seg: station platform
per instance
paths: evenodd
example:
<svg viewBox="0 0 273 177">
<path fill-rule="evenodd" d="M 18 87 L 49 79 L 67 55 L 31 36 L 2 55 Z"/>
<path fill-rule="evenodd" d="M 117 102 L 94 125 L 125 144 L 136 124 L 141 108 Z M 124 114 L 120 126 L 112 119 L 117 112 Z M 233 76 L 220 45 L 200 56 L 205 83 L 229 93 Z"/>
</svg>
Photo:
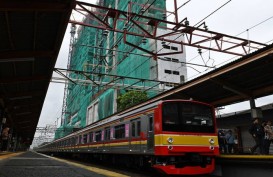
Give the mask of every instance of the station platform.
<svg viewBox="0 0 273 177">
<path fill-rule="evenodd" d="M 12 153 L 6 152 L 0 154 L 0 176 L 3 177 L 62 177 L 104 177 L 108 176 L 117 177 L 126 177 L 126 175 L 121 174 L 101 169 L 67 161 L 39 154 L 31 151 L 19 153 Z"/>
<path fill-rule="evenodd" d="M 214 173 L 214 176 L 228 177 L 256 177 L 261 175 L 264 177 L 272 177 L 273 175 L 273 155 L 220 155 L 216 160 L 216 169 Z"/>
</svg>

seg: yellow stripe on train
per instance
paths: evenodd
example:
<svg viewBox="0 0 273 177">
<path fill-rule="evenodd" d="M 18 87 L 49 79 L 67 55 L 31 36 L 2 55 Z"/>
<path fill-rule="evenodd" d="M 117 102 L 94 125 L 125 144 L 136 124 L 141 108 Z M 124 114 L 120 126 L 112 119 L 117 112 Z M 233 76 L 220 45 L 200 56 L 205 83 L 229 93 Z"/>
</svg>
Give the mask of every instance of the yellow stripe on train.
<svg viewBox="0 0 273 177">
<path fill-rule="evenodd" d="M 78 146 L 71 147 L 71 149 L 75 148 L 77 149 L 82 148 L 86 148 L 101 147 L 105 147 L 109 146 L 107 147 L 112 146 L 110 147 L 119 146 L 128 146 L 129 144 L 134 145 L 143 145 L 147 144 L 147 140 L 143 140 L 141 141 L 132 141 L 129 143 L 130 142 L 125 142 L 111 143 L 107 143 L 103 144 L 105 143 L 91 145 L 79 146 Z M 66 148 L 64 149 L 69 149 L 67 148 Z"/>
<path fill-rule="evenodd" d="M 161 145 L 171 145 L 169 144 L 176 145 L 195 145 L 218 145 L 218 137 L 216 136 L 207 136 L 189 135 L 173 135 L 161 134 L 159 135 L 155 135 L 155 144 L 156 146 Z"/>
</svg>

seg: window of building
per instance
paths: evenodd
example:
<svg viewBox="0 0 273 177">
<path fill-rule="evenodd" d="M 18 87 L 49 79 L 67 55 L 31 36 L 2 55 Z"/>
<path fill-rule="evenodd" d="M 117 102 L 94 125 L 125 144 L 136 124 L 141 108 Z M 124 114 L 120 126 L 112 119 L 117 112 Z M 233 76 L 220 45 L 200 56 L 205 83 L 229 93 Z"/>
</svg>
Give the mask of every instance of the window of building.
<svg viewBox="0 0 273 177">
<path fill-rule="evenodd" d="M 172 57 L 172 61 L 175 62 L 179 62 L 179 59 L 173 58 Z"/>
<path fill-rule="evenodd" d="M 171 50 L 173 50 L 178 51 L 178 47 L 171 46 Z"/>
<path fill-rule="evenodd" d="M 169 57 L 164 57 L 165 60 L 171 61 L 173 59 Z"/>
<path fill-rule="evenodd" d="M 92 118 L 93 114 L 92 116 L 93 112 L 93 106 L 89 107 L 87 111 L 88 113 L 88 115 L 86 119 L 86 124 L 88 125 L 92 123 Z"/>
<path fill-rule="evenodd" d="M 180 74 L 179 71 L 173 71 L 174 76 L 175 75 L 179 75 Z"/>
<path fill-rule="evenodd" d="M 171 47 L 167 45 L 162 45 L 162 47 L 166 49 L 170 49 Z"/>
<path fill-rule="evenodd" d="M 168 87 L 173 87 L 175 86 L 171 83 L 166 83 L 165 85 Z"/>
<path fill-rule="evenodd" d="M 98 102 L 94 102 L 96 103 L 90 104 L 92 105 L 87 108 L 88 116 L 86 118 L 86 122 L 88 126 L 90 124 L 97 121 L 98 119 Z"/>
<path fill-rule="evenodd" d="M 185 81 L 185 77 L 186 76 L 182 75 L 180 77 L 180 83 L 184 83 Z"/>
<path fill-rule="evenodd" d="M 163 70 L 166 72 L 164 73 L 170 74 L 173 72 L 170 70 L 165 70 L 167 69 Z"/>
</svg>

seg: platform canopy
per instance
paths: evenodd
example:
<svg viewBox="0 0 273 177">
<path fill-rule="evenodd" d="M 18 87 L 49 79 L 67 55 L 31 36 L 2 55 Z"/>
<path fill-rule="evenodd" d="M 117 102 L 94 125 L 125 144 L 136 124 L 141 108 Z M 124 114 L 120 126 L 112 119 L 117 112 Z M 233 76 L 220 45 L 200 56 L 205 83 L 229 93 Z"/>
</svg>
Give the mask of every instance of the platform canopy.
<svg viewBox="0 0 273 177">
<path fill-rule="evenodd" d="M 26 1 L 18 0 L 2 0 L 0 4 L 0 81 L 0 107 L 2 114 L 0 118 L 7 118 L 6 126 L 10 126 L 15 133 L 23 138 L 27 138 L 31 141 L 33 138 L 42 108 L 56 61 L 72 10 L 75 5 L 73 0 L 30 0 Z"/>
</svg>

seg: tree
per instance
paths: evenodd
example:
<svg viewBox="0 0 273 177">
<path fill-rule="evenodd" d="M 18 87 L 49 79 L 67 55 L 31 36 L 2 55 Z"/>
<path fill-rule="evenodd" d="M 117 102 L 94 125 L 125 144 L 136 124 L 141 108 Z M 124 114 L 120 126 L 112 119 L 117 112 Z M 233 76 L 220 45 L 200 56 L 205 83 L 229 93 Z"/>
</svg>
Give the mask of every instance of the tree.
<svg viewBox="0 0 273 177">
<path fill-rule="evenodd" d="M 119 96 L 118 95 L 117 102 L 117 107 L 118 111 L 121 111 L 127 108 L 142 102 L 146 101 L 148 98 L 148 97 L 146 92 L 136 91 L 129 91 L 124 94 Z"/>
</svg>

